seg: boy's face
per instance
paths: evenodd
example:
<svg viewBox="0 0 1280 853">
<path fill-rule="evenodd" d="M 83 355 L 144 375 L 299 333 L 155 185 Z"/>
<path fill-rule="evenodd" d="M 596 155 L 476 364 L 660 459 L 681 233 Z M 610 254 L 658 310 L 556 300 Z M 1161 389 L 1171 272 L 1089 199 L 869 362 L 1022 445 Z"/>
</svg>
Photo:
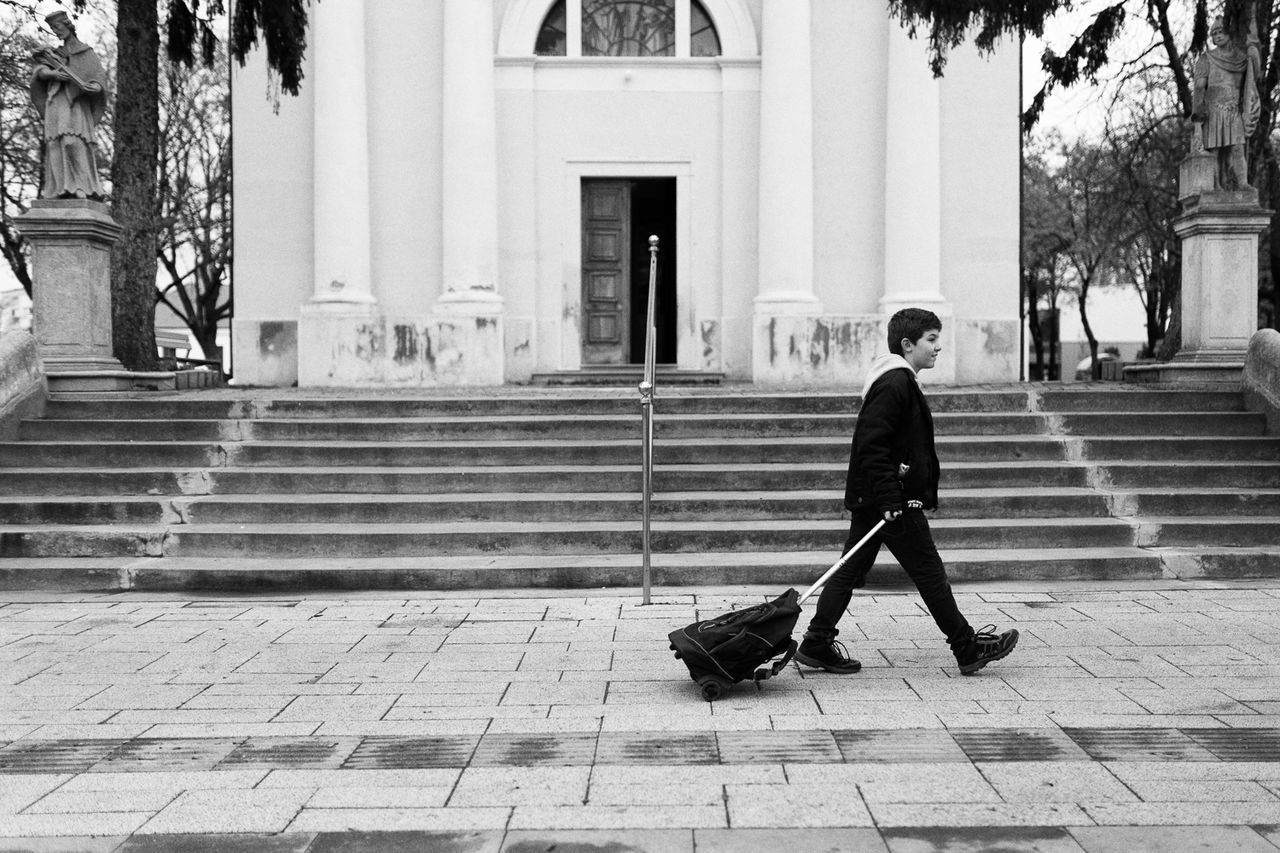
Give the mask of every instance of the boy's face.
<svg viewBox="0 0 1280 853">
<path fill-rule="evenodd" d="M 941 329 L 932 329 L 927 331 L 914 343 L 904 337 L 902 341 L 903 356 L 917 373 L 922 370 L 934 367 L 938 356 L 941 351 L 940 337 Z"/>
</svg>

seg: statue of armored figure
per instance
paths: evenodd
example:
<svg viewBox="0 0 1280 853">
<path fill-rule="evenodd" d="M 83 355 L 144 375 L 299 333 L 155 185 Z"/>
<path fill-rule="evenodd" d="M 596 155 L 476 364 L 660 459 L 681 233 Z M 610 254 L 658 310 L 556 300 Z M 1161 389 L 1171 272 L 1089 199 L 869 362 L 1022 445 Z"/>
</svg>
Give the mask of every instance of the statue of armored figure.
<svg viewBox="0 0 1280 853">
<path fill-rule="evenodd" d="M 1258 88 L 1260 57 L 1257 39 L 1251 24 L 1250 37 L 1244 46 L 1233 41 L 1225 31 L 1222 17 L 1213 20 L 1210 31 L 1211 48 L 1199 57 L 1193 69 L 1193 101 L 1192 120 L 1198 123 L 1192 149 L 1199 147 L 1217 156 L 1217 166 L 1214 189 L 1249 189 L 1245 147 L 1259 120 L 1261 104 Z"/>
<path fill-rule="evenodd" d="M 76 198 L 102 199 L 104 195 L 98 173 L 94 142 L 96 128 L 105 111 L 108 97 L 106 72 L 94 51 L 78 39 L 74 25 L 66 12 L 59 9 L 46 15 L 46 24 L 63 41 L 60 46 L 41 49 L 35 55 L 35 64 L 30 83 L 31 98 L 44 123 L 45 167 L 41 198 Z"/>
</svg>

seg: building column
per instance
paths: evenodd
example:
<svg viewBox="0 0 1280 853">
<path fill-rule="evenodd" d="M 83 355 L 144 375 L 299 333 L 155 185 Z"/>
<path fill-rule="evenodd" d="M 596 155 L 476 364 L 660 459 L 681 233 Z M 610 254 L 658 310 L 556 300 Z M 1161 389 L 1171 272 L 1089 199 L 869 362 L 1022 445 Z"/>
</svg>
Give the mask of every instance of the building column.
<svg viewBox="0 0 1280 853">
<path fill-rule="evenodd" d="M 372 287 L 365 8 L 363 0 L 327 0 L 314 8 L 312 33 L 314 105 L 313 130 L 313 238 L 314 288 L 312 298 L 299 312 L 299 385 L 345 385 L 377 380 L 379 359 L 384 347 L 384 333 Z"/>
<path fill-rule="evenodd" d="M 494 60 L 493 3 L 473 0 L 444 0 L 442 167 L 442 292 L 434 306 L 443 321 L 455 320 L 458 332 L 471 338 L 462 356 L 471 360 L 465 372 L 472 382 L 495 384 L 503 382 L 503 299 L 497 290 L 498 274 L 497 156 Z"/>
<path fill-rule="evenodd" d="M 763 0 L 761 38 L 758 228 L 758 291 L 753 303 L 752 376 L 757 383 L 788 383 L 808 380 L 813 369 L 810 355 L 823 306 L 814 291 L 814 179 L 810 0 Z"/>
<path fill-rule="evenodd" d="M 925 41 L 911 38 L 896 22 L 889 27 L 887 90 L 885 212 L 885 283 L 880 305 L 885 320 L 904 307 L 920 307 L 934 312 L 945 323 L 954 316 L 953 308 L 942 292 L 941 271 L 942 222 L 941 111 L 940 81 L 934 78 L 928 65 Z M 942 383 L 955 380 L 955 345 L 948 345 L 944 334 L 944 349 L 929 377 Z"/>
<path fill-rule="evenodd" d="M 369 161 L 364 0 L 329 0 L 313 10 L 314 85 L 316 92 L 314 108 L 314 242 L 315 284 L 312 303 L 372 305 Z"/>
<path fill-rule="evenodd" d="M 757 315 L 812 315 L 821 313 L 821 304 L 814 292 L 813 143 L 811 60 L 811 0 L 763 0 L 760 96 L 759 191 L 759 290 L 755 302 Z"/>
</svg>

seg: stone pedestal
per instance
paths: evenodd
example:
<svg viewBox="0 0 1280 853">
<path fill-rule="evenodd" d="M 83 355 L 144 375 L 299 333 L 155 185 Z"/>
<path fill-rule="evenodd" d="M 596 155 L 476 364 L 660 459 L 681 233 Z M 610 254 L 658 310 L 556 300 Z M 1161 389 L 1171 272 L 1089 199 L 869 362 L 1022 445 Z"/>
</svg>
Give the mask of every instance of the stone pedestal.
<svg viewBox="0 0 1280 853">
<path fill-rule="evenodd" d="M 31 209 L 15 218 L 32 248 L 31 264 L 33 281 L 33 330 L 50 391 L 100 391 L 174 388 L 174 374 L 128 372 L 113 354 L 110 263 L 111 249 L 121 230 L 102 202 L 77 199 L 43 199 L 33 202 Z"/>
<path fill-rule="evenodd" d="M 1196 194 L 1182 193 L 1183 212 L 1173 223 L 1182 245 L 1181 348 L 1171 362 L 1127 368 L 1124 376 L 1131 381 L 1240 381 L 1248 342 L 1257 329 L 1258 236 L 1270 223 L 1271 212 L 1259 206 L 1255 189 L 1237 190 L 1204 190 Z M 1208 167 L 1203 163 L 1191 163 L 1191 167 Z M 1184 183 L 1190 177 L 1184 164 Z"/>
</svg>

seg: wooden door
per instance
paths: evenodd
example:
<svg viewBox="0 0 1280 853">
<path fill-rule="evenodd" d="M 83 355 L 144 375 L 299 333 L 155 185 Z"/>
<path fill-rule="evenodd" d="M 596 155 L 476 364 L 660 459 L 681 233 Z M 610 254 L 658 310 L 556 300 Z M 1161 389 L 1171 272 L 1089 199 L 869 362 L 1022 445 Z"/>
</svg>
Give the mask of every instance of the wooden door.
<svg viewBox="0 0 1280 853">
<path fill-rule="evenodd" d="M 630 344 L 631 277 L 630 270 L 630 181 L 584 180 L 582 184 L 583 236 L 582 279 L 582 364 L 622 364 L 630 362 Z"/>
</svg>

